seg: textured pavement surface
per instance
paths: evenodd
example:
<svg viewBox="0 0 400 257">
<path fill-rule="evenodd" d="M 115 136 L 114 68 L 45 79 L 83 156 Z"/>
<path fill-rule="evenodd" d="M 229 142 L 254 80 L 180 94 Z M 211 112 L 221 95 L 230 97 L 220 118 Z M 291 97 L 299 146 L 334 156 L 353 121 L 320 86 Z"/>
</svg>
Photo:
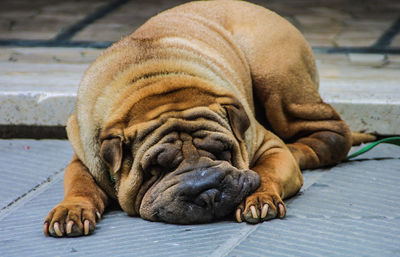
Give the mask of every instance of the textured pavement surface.
<svg viewBox="0 0 400 257">
<path fill-rule="evenodd" d="M 285 219 L 266 222 L 258 225 L 238 224 L 232 219 L 201 225 L 175 225 L 150 222 L 137 218 L 129 217 L 120 210 L 107 211 L 93 235 L 79 238 L 50 238 L 43 235 L 42 224 L 45 217 L 52 207 L 62 200 L 63 194 L 62 184 L 63 170 L 72 155 L 72 150 L 67 141 L 57 140 L 0 140 L 0 193 L 1 197 L 0 226 L 0 256 L 196 256 L 400 256 L 400 161 L 399 149 L 390 145 L 381 145 L 353 161 L 347 162 L 334 167 L 304 172 L 305 183 L 299 195 L 286 201 L 288 212 Z"/>
</svg>

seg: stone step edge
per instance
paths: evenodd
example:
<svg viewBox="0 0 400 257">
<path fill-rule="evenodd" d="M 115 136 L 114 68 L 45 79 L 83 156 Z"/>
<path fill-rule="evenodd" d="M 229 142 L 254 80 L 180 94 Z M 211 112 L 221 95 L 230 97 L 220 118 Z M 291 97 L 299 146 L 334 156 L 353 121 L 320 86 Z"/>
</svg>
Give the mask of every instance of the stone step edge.
<svg viewBox="0 0 400 257">
<path fill-rule="evenodd" d="M 50 138 L 57 137 L 63 138 L 66 136 L 58 131 L 65 126 L 68 117 L 73 111 L 76 99 L 76 93 L 62 92 L 51 92 L 47 93 L 39 92 L 4 92 L 0 94 L 0 127 L 2 127 L 3 133 L 0 132 L 0 137 L 5 137 L 9 138 L 14 135 L 16 136 L 20 135 L 29 136 L 29 127 L 48 128 L 45 134 L 49 134 Z M 355 100 L 350 100 L 326 99 L 327 103 L 331 104 L 348 124 L 353 131 L 358 131 L 382 135 L 400 135 L 400 102 L 377 100 L 372 102 L 367 99 L 363 101 L 359 99 Z M 12 133 L 13 130 L 14 130 L 20 133 Z"/>
</svg>

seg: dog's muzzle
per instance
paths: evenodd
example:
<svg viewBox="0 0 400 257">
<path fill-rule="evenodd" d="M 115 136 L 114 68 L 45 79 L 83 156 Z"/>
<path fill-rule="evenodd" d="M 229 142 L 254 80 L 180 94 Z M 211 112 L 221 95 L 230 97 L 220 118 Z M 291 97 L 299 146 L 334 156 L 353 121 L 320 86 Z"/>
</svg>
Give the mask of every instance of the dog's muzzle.
<svg viewBox="0 0 400 257">
<path fill-rule="evenodd" d="M 205 157 L 201 157 L 195 162 L 187 162 L 183 161 L 175 171 L 168 173 L 163 177 L 159 177 L 146 192 L 143 197 L 140 206 L 139 212 L 141 217 L 153 221 L 162 221 L 170 223 L 184 224 L 203 223 L 229 215 L 249 194 L 256 190 L 259 185 L 260 181 L 258 174 L 250 170 L 240 170 L 234 167 L 228 161 L 215 161 Z"/>
</svg>

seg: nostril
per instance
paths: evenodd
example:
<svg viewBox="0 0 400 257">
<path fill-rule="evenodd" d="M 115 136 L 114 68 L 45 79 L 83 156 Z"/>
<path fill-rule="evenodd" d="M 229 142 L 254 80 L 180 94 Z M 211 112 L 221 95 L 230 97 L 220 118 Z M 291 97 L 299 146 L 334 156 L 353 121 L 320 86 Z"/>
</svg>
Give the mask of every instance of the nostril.
<svg viewBox="0 0 400 257">
<path fill-rule="evenodd" d="M 214 207 L 214 204 L 221 201 L 221 194 L 219 190 L 215 189 L 209 189 L 200 194 L 194 201 L 195 204 L 199 206 L 204 208 L 208 207 L 210 208 Z"/>
</svg>

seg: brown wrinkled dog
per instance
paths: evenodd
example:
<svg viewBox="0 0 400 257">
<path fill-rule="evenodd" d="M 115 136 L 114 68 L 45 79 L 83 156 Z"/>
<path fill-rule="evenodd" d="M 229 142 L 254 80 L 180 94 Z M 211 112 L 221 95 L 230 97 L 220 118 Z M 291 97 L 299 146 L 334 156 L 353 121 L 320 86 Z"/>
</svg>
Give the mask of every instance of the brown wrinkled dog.
<svg viewBox="0 0 400 257">
<path fill-rule="evenodd" d="M 230 1 L 190 3 L 171 9 L 152 18 L 135 32 L 106 50 L 87 70 L 80 85 L 75 112 L 68 121 L 67 130 L 75 155 L 65 172 L 65 199 L 48 214 L 44 224 L 44 234 L 54 236 L 68 236 L 87 235 L 93 231 L 107 205 L 116 200 L 126 213 L 149 220 L 183 224 L 208 222 L 235 213 L 237 221 L 254 223 L 285 216 L 286 209 L 283 199 L 293 196 L 300 190 L 303 180 L 300 170 L 335 164 L 344 159 L 352 144 L 351 132 L 332 107 L 322 101 L 318 93 L 318 77 L 312 52 L 302 35 L 288 22 L 273 12 L 250 3 Z"/>
</svg>

